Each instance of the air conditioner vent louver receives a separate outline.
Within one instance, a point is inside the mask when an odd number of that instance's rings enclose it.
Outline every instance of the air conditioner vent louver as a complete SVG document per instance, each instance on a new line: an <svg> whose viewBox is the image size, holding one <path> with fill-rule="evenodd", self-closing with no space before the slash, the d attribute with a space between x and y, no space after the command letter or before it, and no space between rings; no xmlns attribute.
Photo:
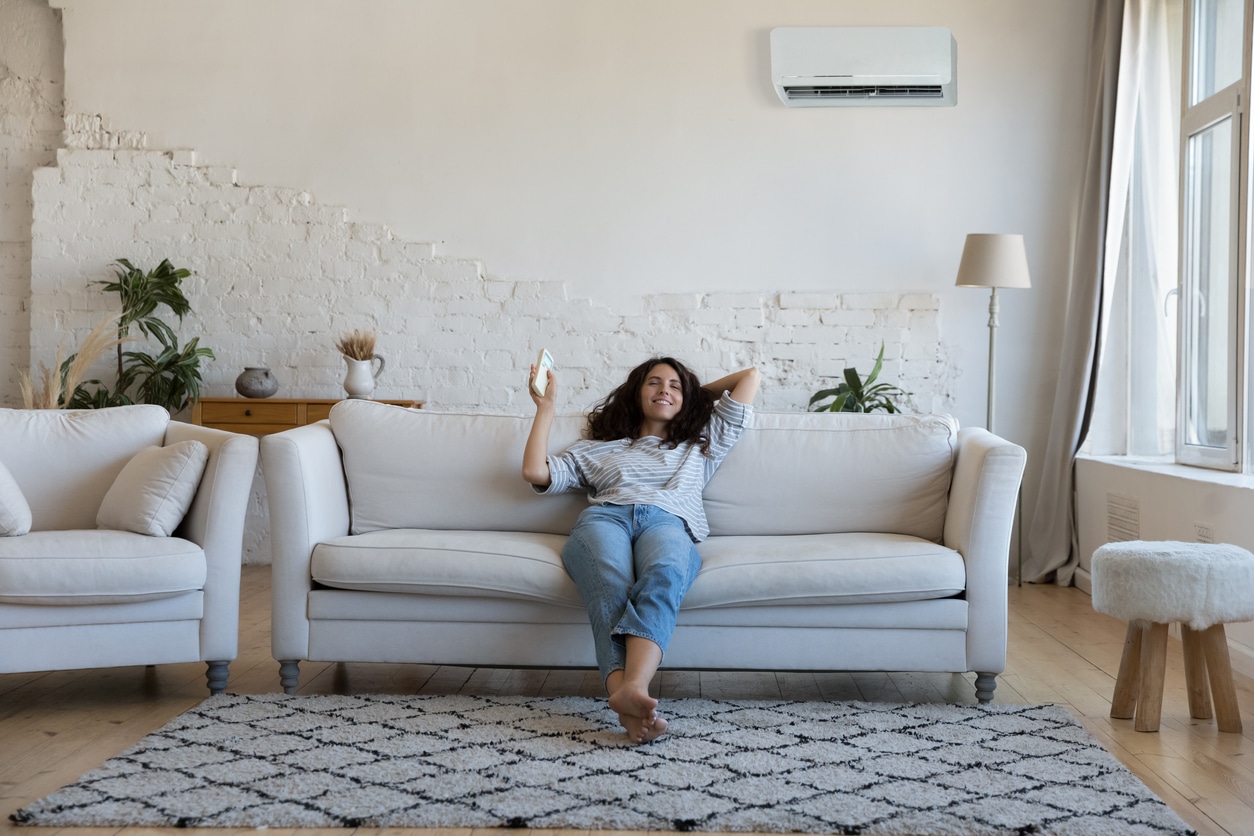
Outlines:
<svg viewBox="0 0 1254 836"><path fill-rule="evenodd" d="M857 86L837 85L785 86L785 90L789 100L816 99L826 99L837 98L841 99L864 98L942 98L943 92L941 85L915 86Z"/></svg>
<svg viewBox="0 0 1254 836"><path fill-rule="evenodd" d="M773 29L770 34L772 79L778 96L787 107L867 107L880 106L946 107L956 105L957 46L950 30L940 27L888 27L784 27Z"/></svg>

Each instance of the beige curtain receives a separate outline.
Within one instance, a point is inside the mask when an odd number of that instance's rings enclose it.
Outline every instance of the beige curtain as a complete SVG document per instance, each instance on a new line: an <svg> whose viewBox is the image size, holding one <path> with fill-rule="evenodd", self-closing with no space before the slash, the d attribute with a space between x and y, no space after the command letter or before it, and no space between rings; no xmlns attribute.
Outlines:
<svg viewBox="0 0 1254 836"><path fill-rule="evenodd" d="M1068 283L1066 325L1061 344L1058 387L1055 396L1037 500L1026 528L1023 580L1071 585L1078 557L1074 525L1074 458L1085 436L1092 413L1103 318L1103 283L1117 96L1125 0L1096 0L1090 50L1089 136L1071 246L1072 259Z"/></svg>

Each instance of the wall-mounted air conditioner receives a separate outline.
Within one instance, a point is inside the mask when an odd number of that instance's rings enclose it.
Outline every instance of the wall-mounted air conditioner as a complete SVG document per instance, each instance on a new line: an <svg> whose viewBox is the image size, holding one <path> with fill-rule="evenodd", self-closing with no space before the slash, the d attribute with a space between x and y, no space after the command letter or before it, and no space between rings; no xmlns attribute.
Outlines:
<svg viewBox="0 0 1254 836"><path fill-rule="evenodd" d="M949 29L938 27L789 27L773 29L770 34L772 75L776 90L784 104L790 107L841 106L952 106L956 104L956 43Z"/></svg>

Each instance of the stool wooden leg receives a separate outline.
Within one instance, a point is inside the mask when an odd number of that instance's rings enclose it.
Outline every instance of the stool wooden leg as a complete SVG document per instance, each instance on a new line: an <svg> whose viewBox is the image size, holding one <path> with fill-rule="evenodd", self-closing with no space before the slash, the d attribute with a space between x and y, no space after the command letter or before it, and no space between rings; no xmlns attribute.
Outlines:
<svg viewBox="0 0 1254 836"><path fill-rule="evenodd" d="M1111 718L1129 719L1134 716L1138 691L1140 686L1140 667L1142 630L1138 622L1133 621L1128 624L1123 651L1110 711Z"/></svg>
<svg viewBox="0 0 1254 836"><path fill-rule="evenodd" d="M1233 681L1229 653L1223 624L1216 624L1200 633L1202 647L1204 651L1207 669L1209 674L1211 691L1214 702L1218 731L1240 733L1243 727Z"/></svg>
<svg viewBox="0 0 1254 836"><path fill-rule="evenodd" d="M1159 730L1164 681L1168 627L1167 623L1151 623L1145 626L1142 643L1140 689L1138 697L1134 727L1138 732L1155 732Z"/></svg>
<svg viewBox="0 0 1254 836"><path fill-rule="evenodd" d="M1191 717L1197 719L1209 719L1213 717L1210 695L1210 686L1207 680L1207 665L1200 632L1192 630L1186 623L1181 625L1186 686Z"/></svg>

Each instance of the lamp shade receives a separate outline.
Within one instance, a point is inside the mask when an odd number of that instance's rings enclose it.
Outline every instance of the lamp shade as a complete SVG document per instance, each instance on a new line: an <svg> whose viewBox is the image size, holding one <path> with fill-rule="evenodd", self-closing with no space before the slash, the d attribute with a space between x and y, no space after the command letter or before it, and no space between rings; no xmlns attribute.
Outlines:
<svg viewBox="0 0 1254 836"><path fill-rule="evenodd" d="M955 285L967 287L1014 288L1030 288L1030 279L1023 234L969 234L966 239Z"/></svg>

